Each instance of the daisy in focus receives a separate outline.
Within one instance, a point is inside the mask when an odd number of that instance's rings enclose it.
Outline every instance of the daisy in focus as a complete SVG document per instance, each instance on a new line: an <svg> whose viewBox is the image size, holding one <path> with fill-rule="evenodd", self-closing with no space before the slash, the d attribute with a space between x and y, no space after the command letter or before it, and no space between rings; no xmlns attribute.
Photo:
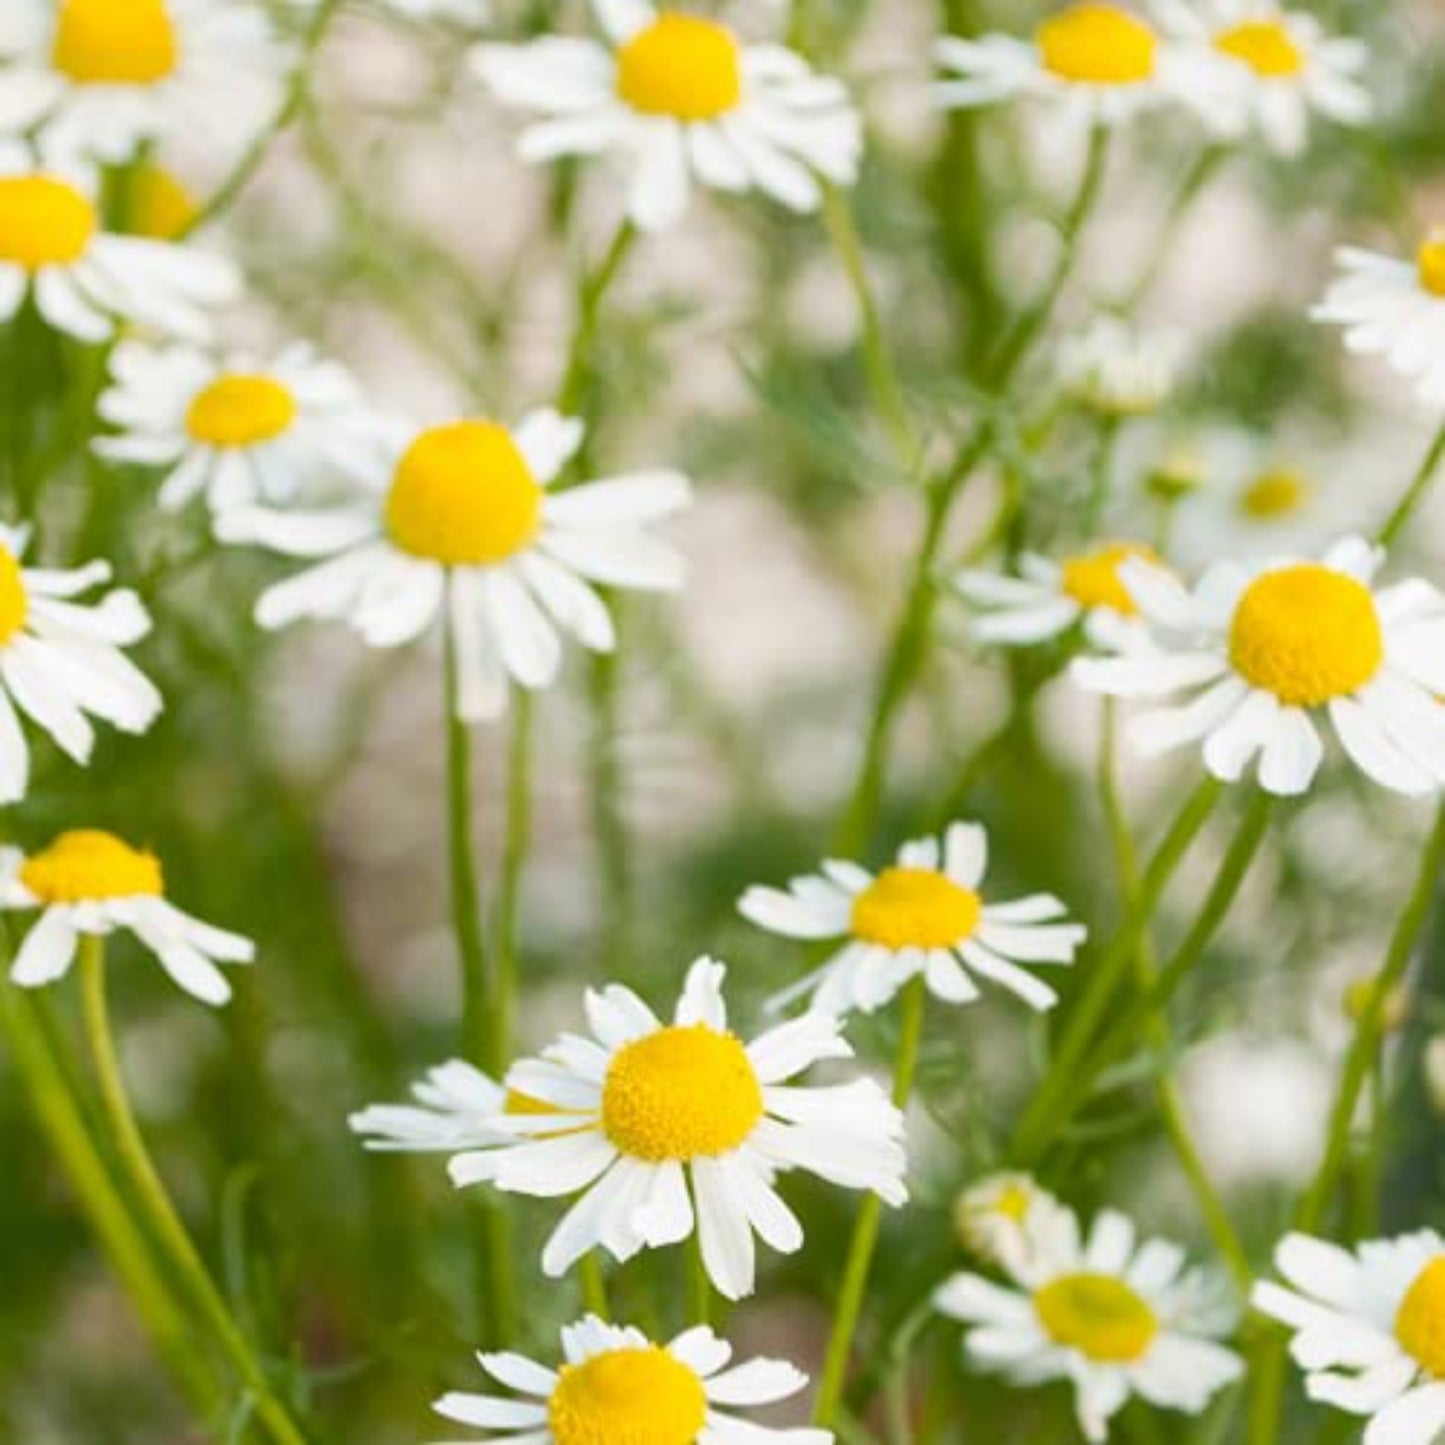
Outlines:
<svg viewBox="0 0 1445 1445"><path fill-rule="evenodd" d="M1061 1208L1037 1234L1037 1248L1016 1266L1001 1260L1012 1289L973 1274L959 1274L941 1286L934 1299L940 1312L971 1325L964 1338L964 1353L981 1369L999 1372L1023 1387L1060 1379L1073 1383L1079 1423L1089 1442L1106 1441L1111 1418L1135 1395L1157 1407L1199 1415L1218 1391L1242 1375L1242 1360L1215 1340L1230 1330L1234 1320L1207 1276L1184 1269L1184 1250L1160 1239L1137 1244L1133 1223L1115 1211L1101 1213L1085 1243L1075 1214Z"/></svg>
<svg viewBox="0 0 1445 1445"><path fill-rule="evenodd" d="M690 483L674 470L638 473L547 491L580 447L582 424L541 409L511 428L490 421L466 420L402 434L378 451L365 500L336 510L286 512L241 506L216 514L216 535L226 542L259 544L286 555L326 559L262 594L255 613L261 625L274 630L304 619L345 620L371 647L395 647L415 640L444 612L455 645L457 714L466 721L493 718L505 709L510 680L532 691L552 685L561 664L561 631L572 634L591 651L612 651L616 638L610 614L592 585L669 591L681 585L682 565L677 553L648 534L647 526L686 507Z"/></svg>
<svg viewBox="0 0 1445 1445"><path fill-rule="evenodd" d="M1127 648L1139 629L1139 609L1120 575L1120 567L1131 558L1158 560L1152 549L1139 543L1115 542L1057 561L1030 552L1018 558L1018 577L977 569L965 569L954 576L955 589L981 612L969 628L973 637L982 644L1032 645L1057 638L1082 625L1086 639L1094 646L1114 652Z"/></svg>
<svg viewBox="0 0 1445 1445"><path fill-rule="evenodd" d="M481 1354L478 1359L488 1375L515 1394L507 1396L449 1393L433 1408L444 1418L488 1431L488 1438L525 1445L610 1445L646 1441L661 1445L759 1445L774 1440L792 1445L827 1445L834 1438L829 1430L805 1428L776 1429L735 1418L734 1409L770 1405L795 1395L807 1385L807 1377L786 1362L759 1358L732 1366L732 1347L705 1326L694 1327L661 1346L635 1328L612 1325L590 1316L562 1330L563 1365L558 1370L514 1353Z"/></svg>
<svg viewBox="0 0 1445 1445"><path fill-rule="evenodd" d="M758 190L797 212L814 211L821 204L820 178L845 186L855 181L862 149L861 122L841 81L815 74L801 56L779 45L744 46L724 23L669 8L658 10L646 0L594 0L607 43L552 36L521 46L484 45L475 52L476 69L503 102L541 112L546 118L525 130L518 149L524 161L539 162L566 156L621 152L630 170L626 213L642 231L666 230L686 213L694 183L730 194Z"/></svg>
<svg viewBox="0 0 1445 1445"><path fill-rule="evenodd" d="M1445 1241L1432 1230L1393 1239L1362 1242L1352 1250L1308 1236L1290 1235L1279 1244L1274 1262L1287 1285L1261 1281L1254 1289L1253 1307L1294 1330L1290 1353L1305 1372L1308 1397L1369 1421L1363 1436L1364 1445L1433 1445L1445 1427Z"/></svg>
<svg viewBox="0 0 1445 1445"><path fill-rule="evenodd" d="M1118 124L1147 109L1176 100L1208 74L1183 51L1169 43L1148 21L1118 4L1085 2L1068 6L1043 20L1029 40L993 33L972 41L948 36L937 42L936 57L948 77L932 87L936 103L946 108L973 108L1025 97L1041 98L1059 105L1066 121L1082 126Z"/></svg>
<svg viewBox="0 0 1445 1445"><path fill-rule="evenodd" d="M0 70L0 132L42 131L47 149L110 164L127 164L145 144L177 137L202 142L209 154L239 153L270 118L278 102L286 58L274 40L264 7L227 0L6 0L18 6L25 37Z"/></svg>
<svg viewBox="0 0 1445 1445"><path fill-rule="evenodd" d="M1039 1011L1057 1003L1057 991L1019 964L1069 965L1088 934L1085 926L1067 922L1065 904L1043 893L1007 903L987 903L979 890L987 867L987 836L981 825L951 823L941 841L929 838L904 844L896 863L876 876L854 863L827 859L819 874L794 879L787 890L751 887L740 901L739 912L761 928L793 939L847 941L828 962L773 1001L778 1007L803 994L810 995L810 1009L828 1015L881 1009L913 978L923 977L930 993L945 1003L968 1004L981 996L976 978L997 984Z"/></svg>
<svg viewBox="0 0 1445 1445"><path fill-rule="evenodd" d="M46 324L85 343L109 341L124 320L139 323L170 335L204 342L211 330L210 312L239 295L239 276L228 261L188 246L135 236L124 236L103 230L95 175L83 166L36 161L23 145L0 141L0 323L12 321L30 295Z"/></svg>
<svg viewBox="0 0 1445 1445"><path fill-rule="evenodd" d="M720 1293L734 1301L753 1292L755 1277L755 1234L779 1253L793 1253L803 1246L803 1227L773 1186L776 1174L799 1168L846 1189L871 1190L892 1206L907 1202L902 1116L872 1079L825 1087L787 1083L820 1060L852 1057L838 1020L820 1014L793 1020L746 1044L730 1031L721 991L724 966L704 957L691 966L672 1024L663 1024L637 995L619 985L586 994L590 1038L566 1034L538 1059L515 1065L507 1085L530 1102L525 1112L510 1106L493 1123L511 1142L460 1154L450 1164L457 1186L488 1182L505 1191L544 1197L581 1194L545 1245L542 1269L554 1278L598 1246L623 1262L641 1250L677 1244L697 1234L706 1271Z"/></svg>
<svg viewBox="0 0 1445 1445"><path fill-rule="evenodd" d="M1273 0L1155 0L1165 28L1182 42L1194 46L1216 72L1217 84L1199 96L1199 116L1226 138L1238 138L1256 130L1275 153L1291 157L1302 151L1307 141L1311 115L1318 114L1346 125L1364 124L1373 113L1371 98L1358 79L1370 60L1366 47L1359 41L1327 35L1314 15L1282 7Z"/></svg>
<svg viewBox="0 0 1445 1445"><path fill-rule="evenodd" d="M411 1088L413 1104L375 1104L353 1114L347 1119L350 1130L362 1138L368 1150L388 1152L453 1153L502 1143L506 1138L491 1127L491 1120L506 1108L507 1092L476 1067L462 1060L451 1060L432 1069Z"/></svg>
<svg viewBox="0 0 1445 1445"><path fill-rule="evenodd" d="M1336 256L1343 275L1332 284L1322 301L1310 312L1313 320L1343 326L1345 346L1354 353L1381 357L1397 373L1411 381L1420 400L1432 407L1445 406L1445 353L1441 344L1445 334L1445 230L1434 230L1423 240L1413 261L1352 247L1341 248Z"/></svg>
<svg viewBox="0 0 1445 1445"><path fill-rule="evenodd" d="M0 527L0 802L17 802L26 795L30 778L30 751L19 720L22 714L45 732L75 763L87 764L95 742L91 718L102 719L126 734L144 733L161 713L162 700L156 688L121 650L148 635L151 620L136 594L127 590L112 590L92 605L73 600L110 579L110 565L99 561L71 571L22 566L27 537L24 530Z"/></svg>
<svg viewBox="0 0 1445 1445"><path fill-rule="evenodd" d="M1159 568L1133 560L1124 565L1124 579L1152 630L1152 645L1116 658L1076 659L1075 678L1087 689L1119 697L1156 699L1190 691L1189 702L1147 713L1132 725L1133 740L1149 756L1201 742L1208 772L1225 782L1237 782L1257 759L1260 786L1276 795L1298 795L1310 788L1325 754L1315 715L1325 714L1354 765L1383 787L1412 796L1434 792L1445 783L1445 712L1435 699L1445 691L1445 598L1427 583L1412 581L1376 591L1372 581L1384 562L1383 550L1352 537L1330 548L1320 561L1278 561L1255 566L1226 561L1208 570L1193 591Z"/></svg>
<svg viewBox="0 0 1445 1445"><path fill-rule="evenodd" d="M319 358L307 345L290 346L270 361L239 354L219 357L185 345L155 346L127 340L115 348L110 360L111 386L101 395L98 410L120 434L97 438L92 449L107 460L165 469L159 496L161 506L176 510L202 495L214 511L256 503L276 504L374 469L384 424L368 410L353 379L340 365Z"/></svg>
<svg viewBox="0 0 1445 1445"><path fill-rule="evenodd" d="M12 982L29 989L49 984L70 971L82 936L104 937L118 930L129 931L157 957L165 971L181 989L203 1002L218 1007L231 998L231 986L216 963L249 964L256 956L251 940L204 923L181 911L166 899L161 863L153 854L135 849L109 832L78 830L61 834L46 849L26 855L16 849L0 850L0 908L13 911L40 910L40 917L22 941L11 971Z"/></svg>

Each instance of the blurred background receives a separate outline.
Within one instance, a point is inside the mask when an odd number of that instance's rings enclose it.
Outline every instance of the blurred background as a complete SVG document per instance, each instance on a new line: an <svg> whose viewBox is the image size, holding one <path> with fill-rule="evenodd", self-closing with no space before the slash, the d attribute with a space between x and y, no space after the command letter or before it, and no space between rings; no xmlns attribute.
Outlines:
<svg viewBox="0 0 1445 1445"><path fill-rule="evenodd" d="M163 1168L244 1319L346 1445L436 1438L427 1403L445 1388L475 1388L474 1201L452 1192L439 1160L365 1156L344 1121L456 1051L460 1013L446 874L440 658L427 648L372 655L339 629L263 637L248 619L271 562L207 546L200 516L159 517L147 475L87 462L60 418L43 409L49 533L140 584L162 623L141 653L169 708L146 739L105 738L90 772L49 765L7 833L28 845L75 824L109 827L160 852L180 905L258 938L262 961L221 1015L180 996L145 957L117 946L115 990L126 1064ZM583 985L618 977L667 1004L685 964L705 950L729 960L739 999L754 1000L803 971L805 951L749 929L734 912L744 886L808 870L823 850L853 783L877 670L920 528L921 504L872 419L858 359L856 306L822 227L749 200L703 203L679 231L645 243L621 278L601 332L599 472L678 464L697 480L697 507L675 528L692 570L682 595L626 605L615 675L574 655L566 686L539 698L535 855L525 881L523 1034L533 1044L577 1020ZM1302 161L1218 157L1192 205L1178 205L1205 142L1186 116L1131 129L1117 148L1083 265L1054 326L1063 341L1138 293L1137 321L1178 355L1173 382L1141 408L1074 399L1026 476L1030 504L1005 541L1046 551L1075 544L1082 473L1108 458L1111 536L1168 537L1181 562L1293 547L1372 523L1391 505L1437 425L1380 366L1348 361L1335 334L1308 322L1341 242L1409 253L1445 213L1445 10L1427 0L1313 0L1324 23L1369 41L1378 122L1357 132L1322 125ZM466 70L461 32L355 0L334 21L298 120L210 241L243 262L253 293L235 332L258 342L305 336L353 368L379 405L426 421L464 412L509 416L554 394L572 325L573 281L611 235L621 196L605 171L526 171L511 155L515 128ZM933 37L1029 27L1047 8L1018 0L819 0L820 64L849 78L869 118L869 159L854 201L894 351L922 429L945 455L970 424L980 357L1048 268L1079 157L1021 108L941 118L926 103ZM1353 983L1376 968L1426 816L1338 772L1278 826L1241 902L1177 1012L1190 1120L1261 1265L1319 1148ZM998 890L1055 890L1102 935L1119 911L1091 778L1098 704L1070 688L1047 650L1009 659L971 645L963 603L944 601L938 645L906 717L869 863L949 809L990 825ZM170 1445L199 1439L89 1235L0 1052L0 1440L42 1445ZM877 1286L882 1319L900 1319L960 1257L949 1210L958 1188L993 1167L1042 1042L1015 1002L992 996L966 1012L933 1012L916 1123L917 1207L900 1221ZM1154 1128L1147 1079L1124 1077L1086 1115L1057 1186L1080 1208L1114 1202L1161 1232L1204 1246L1193 1204ZM1442 1076L1432 1086L1429 1041L1445 1024L1445 940L1435 931L1421 997L1398 1034L1384 1219L1390 1228L1440 1222ZM819 1348L852 1199L800 1189L810 1241L730 1323L737 1339L808 1362ZM957 1375L940 1440L1073 1440L1064 1394L1012 1395ZM476 805L486 887L495 875L504 805L506 726L480 731ZM1152 837L1198 765L1193 756L1126 775L1135 826ZM489 36L587 28L585 6L497 0ZM972 487L945 555L957 565L991 534L1003 478ZM1056 405L1064 384L1048 345L1018 388L1020 428ZM1187 921L1232 823L1226 811L1169 900ZM577 1300L539 1276L525 1306L539 1346ZM779 32L779 5L705 5L753 38ZM1445 509L1435 509L1406 560L1440 581ZM216 156L159 158L202 197L226 171ZM61 347L34 362L44 398L60 396L80 362ZM626 829L626 868L599 867L598 830ZM928 1356L956 1375L957 1329L933 1325ZM888 1059L888 1017L859 1030L865 1057ZM515 1209L530 1255L554 1210ZM597 777L621 778L621 818L595 806ZM70 986L55 999L65 1029L76 1000Z"/></svg>

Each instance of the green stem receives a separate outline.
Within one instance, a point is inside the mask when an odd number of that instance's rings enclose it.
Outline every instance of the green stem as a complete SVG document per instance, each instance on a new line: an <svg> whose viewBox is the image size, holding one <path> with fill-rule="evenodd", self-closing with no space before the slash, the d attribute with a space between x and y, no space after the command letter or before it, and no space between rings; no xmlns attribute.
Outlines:
<svg viewBox="0 0 1445 1445"><path fill-rule="evenodd" d="M1104 957L1087 966L1083 991L1070 1013L1048 1073L1018 1126L1010 1156L1022 1165L1032 1164L1058 1127L1060 1117L1068 1114L1080 1101L1077 1073L1090 1043L1128 971L1140 941L1167 886L1189 848L1220 800L1223 785L1207 775L1186 801L1141 878L1135 907L1129 910Z"/></svg>
<svg viewBox="0 0 1445 1445"><path fill-rule="evenodd" d="M307 1436L278 1395L211 1278L154 1165L129 1102L109 1020L105 983L104 939L94 934L81 938L81 969L86 1029L102 1105L124 1171L149 1224L175 1272L253 1399L255 1412L278 1445L307 1445Z"/></svg>
<svg viewBox="0 0 1445 1445"><path fill-rule="evenodd" d="M534 702L531 693L518 688L514 702L509 753L506 839L499 887L495 978L491 1010L492 1035L491 1052L502 1070L509 1064L513 1053L513 1026L519 967L519 932L521 887L532 844L532 761L534 730Z"/></svg>
<svg viewBox="0 0 1445 1445"><path fill-rule="evenodd" d="M813 1415L813 1424L825 1428L833 1426L841 1403L844 1384L880 1228L882 1200L871 1192L861 1203L853 1231ZM903 995L899 1045L892 1095L895 1106L903 1110L911 1097L917 1069L926 1012L927 992L924 980L920 976L909 983Z"/></svg>
<svg viewBox="0 0 1445 1445"><path fill-rule="evenodd" d="M595 842L600 890L600 954L609 969L621 964L628 956L632 926L633 883L627 823L623 808L623 781L619 747L620 665L616 653L594 654L589 660L588 684L591 709L591 726L588 745L592 828Z"/></svg>
<svg viewBox="0 0 1445 1445"><path fill-rule="evenodd" d="M559 394L558 408L565 415L575 414L584 404L592 382L593 352L600 320L601 306L637 238L637 231L630 222L624 221L615 234L600 264L579 286L577 318L572 343Z"/></svg>
<svg viewBox="0 0 1445 1445"><path fill-rule="evenodd" d="M688 1250L692 1308L692 1323L705 1325L712 1324L712 1288L705 1261L702 1253L700 1236L695 1232L689 1243Z"/></svg>
<svg viewBox="0 0 1445 1445"><path fill-rule="evenodd" d="M611 1319L611 1314L607 1292L601 1254L594 1250L585 1255L579 1263L579 1276L584 1305L588 1312L605 1321Z"/></svg>
<svg viewBox="0 0 1445 1445"><path fill-rule="evenodd" d="M1443 426L1430 445L1409 486L1381 530L1378 539L1382 546L1391 547L1401 536L1429 491L1440 469L1440 464L1445 455L1445 428Z"/></svg>
<svg viewBox="0 0 1445 1445"><path fill-rule="evenodd" d="M1213 145L1202 151L1178 187L1156 233L1158 241L1139 276L1115 304L1115 309L1126 316L1135 314L1154 288L1166 262L1174 249L1174 243L1200 195L1228 156L1230 152L1226 146Z"/></svg>

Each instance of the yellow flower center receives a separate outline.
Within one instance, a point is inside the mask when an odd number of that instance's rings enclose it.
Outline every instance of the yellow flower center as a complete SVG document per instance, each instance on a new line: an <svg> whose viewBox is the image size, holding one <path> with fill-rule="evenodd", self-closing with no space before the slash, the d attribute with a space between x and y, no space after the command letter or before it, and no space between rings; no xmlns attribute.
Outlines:
<svg viewBox="0 0 1445 1445"><path fill-rule="evenodd" d="M1098 85L1125 85L1146 82L1155 74L1157 35L1145 22L1111 4L1079 3L1040 24L1034 36L1042 62L1047 70L1066 81Z"/></svg>
<svg viewBox="0 0 1445 1445"><path fill-rule="evenodd" d="M54 68L81 84L150 85L172 75L180 58L179 37L164 0L62 0L52 54Z"/></svg>
<svg viewBox="0 0 1445 1445"><path fill-rule="evenodd" d="M623 1348L598 1354L582 1363L563 1368L548 1403L548 1422L555 1445L693 1445L706 1424L707 1399L697 1374L659 1346Z"/></svg>
<svg viewBox="0 0 1445 1445"><path fill-rule="evenodd" d="M1022 1223L1027 1216L1032 1202L1032 1192L1024 1184L1012 1183L1003 1188L993 1201L992 1212L1014 1223Z"/></svg>
<svg viewBox="0 0 1445 1445"><path fill-rule="evenodd" d="M1246 65L1258 75L1268 78L1280 78L1298 75L1304 69L1305 57L1286 26L1281 21L1257 20L1240 23L1214 36L1214 45L1219 52Z"/></svg>
<svg viewBox="0 0 1445 1445"><path fill-rule="evenodd" d="M98 228L98 216L92 203L74 186L49 176L36 174L0 178L0 261L34 272L51 265L67 266L82 258Z"/></svg>
<svg viewBox="0 0 1445 1445"><path fill-rule="evenodd" d="M1230 657L1234 668L1250 685L1273 694L1287 706L1313 707L1355 692L1377 674L1385 655L1383 631L1373 597L1364 584L1319 564L1301 564L1266 573L1248 587L1236 608L1230 630Z"/></svg>
<svg viewBox="0 0 1445 1445"><path fill-rule="evenodd" d="M1342 1001L1343 1012L1350 1021L1359 1024L1373 1000L1378 980L1372 976L1353 980L1345 989ZM1397 1032L1409 1021L1412 1009L1410 992L1406 988L1396 986L1386 995L1381 1016L1381 1026L1389 1033Z"/></svg>
<svg viewBox="0 0 1445 1445"><path fill-rule="evenodd" d="M1264 471L1244 488L1238 498L1238 509L1252 520L1268 521L1294 515L1306 505L1310 498L1312 490L1308 481L1298 472L1282 468Z"/></svg>
<svg viewBox="0 0 1445 1445"><path fill-rule="evenodd" d="M20 867L19 876L24 887L44 904L63 904L143 895L160 896L163 892L163 876L160 863L154 855L134 849L114 835L96 830L78 830L63 833L47 848L29 856Z"/></svg>
<svg viewBox="0 0 1445 1445"><path fill-rule="evenodd" d="M28 598L19 561L7 548L0 546L0 646L4 645L24 626L28 613Z"/></svg>
<svg viewBox="0 0 1445 1445"><path fill-rule="evenodd" d="M1138 607L1119 574L1120 566L1131 557L1157 562L1157 554L1150 548L1141 544L1120 543L1108 545L1094 552L1065 559L1062 570L1062 586L1064 593L1086 609L1107 608L1125 616L1137 615Z"/></svg>
<svg viewBox="0 0 1445 1445"><path fill-rule="evenodd" d="M726 27L714 21L667 10L619 49L617 89L620 97L636 111L691 122L708 121L735 109L742 97L741 53L736 39Z"/></svg>
<svg viewBox="0 0 1445 1445"><path fill-rule="evenodd" d="M133 185L131 200L130 231L142 237L158 240L177 240L189 230L200 211L193 196L169 170L154 164L145 164L138 169Z"/></svg>
<svg viewBox="0 0 1445 1445"><path fill-rule="evenodd" d="M977 893L960 886L935 870L894 866L883 871L854 901L850 928L855 937L897 951L906 947L945 948L958 944L972 935L982 915L982 901Z"/></svg>
<svg viewBox="0 0 1445 1445"><path fill-rule="evenodd" d="M623 1153L652 1163L731 1154L747 1139L765 1112L761 1084L742 1044L734 1035L699 1025L666 1027L624 1046L613 1057L603 1086L602 1122L605 1135Z"/></svg>
<svg viewBox="0 0 1445 1445"><path fill-rule="evenodd" d="M295 420L298 408L291 391L281 383L267 376L234 374L220 376L195 396L187 412L186 429L192 439L207 446L222 448L242 448L270 441L286 432Z"/></svg>
<svg viewBox="0 0 1445 1445"><path fill-rule="evenodd" d="M1137 1361L1148 1351L1160 1327L1153 1310L1133 1289L1112 1276L1080 1272L1055 1279L1034 1293L1034 1304L1042 1326L1057 1344L1076 1350L1095 1363L1125 1364Z"/></svg>
<svg viewBox="0 0 1445 1445"><path fill-rule="evenodd" d="M480 421L464 421L429 429L417 437L398 464L386 506L386 526L393 541L402 552L451 565L486 565L498 563L526 547L540 528L543 492L508 430L499 424Z"/></svg>
<svg viewBox="0 0 1445 1445"><path fill-rule="evenodd" d="M1432 1378L1445 1379L1445 1256L1438 1256L1430 1261L1408 1289L1398 1309L1395 1321L1395 1335L1401 1345Z"/></svg>
<svg viewBox="0 0 1445 1445"><path fill-rule="evenodd" d="M1418 254L1418 268L1421 285L1434 296L1445 298L1445 230L1432 230L1421 245Z"/></svg>

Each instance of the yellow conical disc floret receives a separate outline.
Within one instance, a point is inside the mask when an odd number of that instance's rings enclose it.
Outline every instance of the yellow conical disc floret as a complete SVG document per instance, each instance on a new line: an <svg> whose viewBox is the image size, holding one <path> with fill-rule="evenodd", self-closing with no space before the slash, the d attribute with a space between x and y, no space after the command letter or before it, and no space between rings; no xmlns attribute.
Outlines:
<svg viewBox="0 0 1445 1445"><path fill-rule="evenodd" d="M180 58L180 44L176 28L164 0L62 0L52 52L54 68L81 84L151 85L174 73Z"/></svg>
<svg viewBox="0 0 1445 1445"><path fill-rule="evenodd" d="M715 21L674 12L663 12L657 19L627 42L618 53L617 89L621 98L636 111L692 122L711 120L736 108L742 96L741 54L731 31Z"/></svg>
<svg viewBox="0 0 1445 1445"><path fill-rule="evenodd" d="M1158 1332L1159 1322L1152 1309L1132 1288L1110 1275L1079 1273L1058 1278L1037 1291L1033 1300L1042 1326L1056 1343L1078 1351L1090 1360L1102 1364L1128 1364L1141 1358L1148 1350Z"/></svg>
<svg viewBox="0 0 1445 1445"><path fill-rule="evenodd" d="M0 544L0 646L4 645L21 630L27 618L29 605L21 567L18 560L8 548Z"/></svg>
<svg viewBox="0 0 1445 1445"><path fill-rule="evenodd" d="M201 391L190 404L186 419L186 429L193 439L205 445L222 448L248 447L273 440L286 432L297 417L297 404L289 388L267 375L223 375Z"/></svg>
<svg viewBox="0 0 1445 1445"><path fill-rule="evenodd" d="M1036 43L1043 66L1055 75L1071 82L1100 85L1139 84L1154 77L1158 40L1154 31L1144 22L1115 5L1099 3L1080 3L1041 23L1036 33Z"/></svg>
<svg viewBox="0 0 1445 1445"><path fill-rule="evenodd" d="M1437 1379L1445 1379L1445 1256L1432 1259L1414 1281L1401 1302L1395 1319L1395 1334L1400 1343L1428 1374Z"/></svg>
<svg viewBox="0 0 1445 1445"><path fill-rule="evenodd" d="M903 867L888 868L854 900L850 930L858 938L896 951L908 947L941 948L953 946L971 936L981 918L982 904L978 894L960 886L935 870Z"/></svg>
<svg viewBox="0 0 1445 1445"><path fill-rule="evenodd" d="M50 176L38 174L0 177L0 261L33 273L47 266L69 266L84 257L99 226L95 207L83 193L67 182Z"/></svg>
<svg viewBox="0 0 1445 1445"><path fill-rule="evenodd" d="M158 859L150 853L136 850L112 834L97 830L76 830L61 834L49 847L28 857L20 867L20 882L43 904L65 904L142 895L159 896L163 891L163 873Z"/></svg>
<svg viewBox="0 0 1445 1445"><path fill-rule="evenodd" d="M548 1422L555 1445L693 1445L706 1424L707 1399L697 1374L659 1346L610 1350L562 1370L548 1403Z"/></svg>
<svg viewBox="0 0 1445 1445"><path fill-rule="evenodd" d="M1213 41L1217 50L1248 66L1263 78L1277 79L1298 75L1304 69L1304 55L1285 24L1275 20L1254 20L1236 25L1218 34Z"/></svg>

